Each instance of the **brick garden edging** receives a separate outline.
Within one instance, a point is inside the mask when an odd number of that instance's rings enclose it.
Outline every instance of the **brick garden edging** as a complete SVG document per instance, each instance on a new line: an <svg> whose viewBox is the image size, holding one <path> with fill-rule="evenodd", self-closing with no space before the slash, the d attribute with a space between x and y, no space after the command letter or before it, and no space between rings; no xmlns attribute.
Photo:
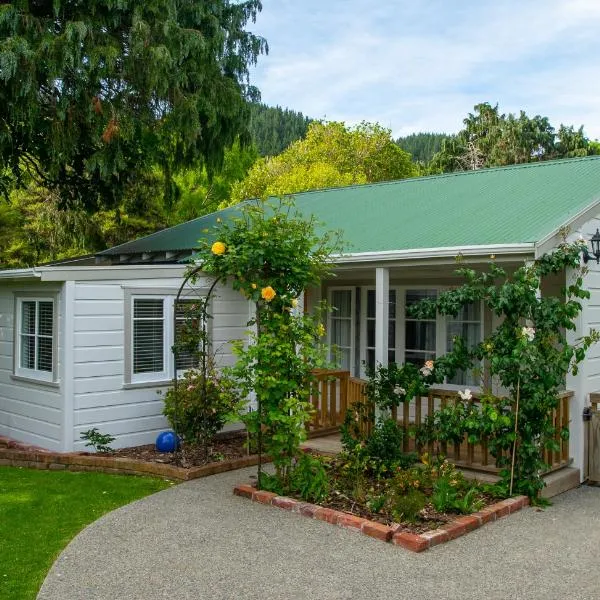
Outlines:
<svg viewBox="0 0 600 600"><path fill-rule="evenodd" d="M347 513L282 496L266 491L260 491L250 485L241 484L234 487L234 494L257 502L282 508L304 516L337 525L404 548L416 552L420 552L463 535L488 523L517 511L529 504L529 499L525 496L510 498L488 506L477 512L463 516L459 516L435 530L417 534L397 530L400 526L392 527Z"/></svg>
<svg viewBox="0 0 600 600"><path fill-rule="evenodd" d="M125 458L114 457L104 454L93 454L80 452L64 453L50 451L34 446L25 445L5 437L0 436L0 465L53 470L86 471L97 471L111 473L146 475L151 475L186 481L249 466L255 466L258 462L258 457L254 455L207 464L202 466L187 468L147 461ZM263 455L263 462L269 462L268 458Z"/></svg>

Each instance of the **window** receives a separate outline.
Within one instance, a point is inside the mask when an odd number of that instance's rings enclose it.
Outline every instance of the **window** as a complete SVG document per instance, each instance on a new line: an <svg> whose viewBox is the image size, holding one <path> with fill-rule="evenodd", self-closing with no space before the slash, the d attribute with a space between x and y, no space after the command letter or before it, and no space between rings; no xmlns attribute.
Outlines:
<svg viewBox="0 0 600 600"><path fill-rule="evenodd" d="M456 336L463 338L468 347L473 347L481 341L481 303L473 303L463 307L456 317L446 316L446 350L449 351L453 348L453 341ZM481 377L477 377L472 368L467 371L459 371L448 383L460 385L468 385L475 386L480 385Z"/></svg>
<svg viewBox="0 0 600 600"><path fill-rule="evenodd" d="M436 351L437 322L436 318L430 319L418 319L410 317L407 315L405 319L405 362L409 362L421 367L426 361L435 359ZM425 299L431 299L435 300L437 296L437 291L430 289L414 289L410 290L406 290L406 306L407 308Z"/></svg>
<svg viewBox="0 0 600 600"><path fill-rule="evenodd" d="M189 299L180 299L176 308L176 326L175 339L179 339L184 332L187 320L191 318L190 326L199 331L202 329L203 325L192 313L198 309L198 301ZM199 354L192 349L182 348L178 352L176 358L176 367L178 372L198 367L199 365Z"/></svg>
<svg viewBox="0 0 600 600"><path fill-rule="evenodd" d="M53 299L43 298L17 298L17 312L15 368L16 375L47 381L53 381L55 374L55 303Z"/></svg>
<svg viewBox="0 0 600 600"><path fill-rule="evenodd" d="M130 291L126 293L126 304L129 317L126 326L126 339L130 340L126 361L126 383L145 383L172 379L175 368L179 374L186 370L198 366L198 356L193 351L181 350L176 358L176 363L174 367L172 349L175 342L175 328L178 332L183 328L188 312L187 307L199 301L197 299L185 298L179 300L174 323L173 312L175 301L175 293L167 294L170 290L166 290L164 295L137 294ZM199 328L204 325L198 322Z"/></svg>
<svg viewBox="0 0 600 600"><path fill-rule="evenodd" d="M330 346L334 346L335 350L333 358L337 359L338 366L342 369L352 371L354 352L353 340L354 336L354 288L346 288L344 289L334 289L330 291L330 303L333 309L329 317L329 340Z"/></svg>
<svg viewBox="0 0 600 600"><path fill-rule="evenodd" d="M164 299L141 298L134 298L133 305L133 375L152 374L166 375L165 336L165 304Z"/></svg>
<svg viewBox="0 0 600 600"><path fill-rule="evenodd" d="M376 310L376 293L375 289L367 289L366 314L366 353L365 360L367 367L375 368L375 332ZM388 318L389 322L388 329L388 362L392 363L396 361L396 307L397 291L394 289L389 289L389 313Z"/></svg>

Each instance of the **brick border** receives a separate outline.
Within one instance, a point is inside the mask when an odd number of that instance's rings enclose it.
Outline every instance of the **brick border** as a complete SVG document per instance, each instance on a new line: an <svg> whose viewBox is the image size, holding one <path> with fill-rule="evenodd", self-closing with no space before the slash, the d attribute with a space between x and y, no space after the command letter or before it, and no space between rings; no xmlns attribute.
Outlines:
<svg viewBox="0 0 600 600"><path fill-rule="evenodd" d="M190 480L258 464L258 456L254 455L208 464L196 467L186 468L135 459L114 457L104 454L93 454L81 452L63 453L50 451L39 447L26 445L4 437L0 436L0 465L34 468L38 469L80 471L97 471L111 473L149 475L164 477L184 481ZM263 455L263 462L270 462L268 458Z"/></svg>
<svg viewBox="0 0 600 600"><path fill-rule="evenodd" d="M405 548L414 552L421 552L439 544L444 543L461 536L490 522L516 512L529 504L529 499L525 496L519 496L501 501L469 515L459 516L437 529L420 534L398 531L399 526L394 527L385 525L347 513L282 496L266 491L260 491L248 484L241 484L234 487L233 493L238 496L250 499L255 502L278 507L311 518L324 521Z"/></svg>

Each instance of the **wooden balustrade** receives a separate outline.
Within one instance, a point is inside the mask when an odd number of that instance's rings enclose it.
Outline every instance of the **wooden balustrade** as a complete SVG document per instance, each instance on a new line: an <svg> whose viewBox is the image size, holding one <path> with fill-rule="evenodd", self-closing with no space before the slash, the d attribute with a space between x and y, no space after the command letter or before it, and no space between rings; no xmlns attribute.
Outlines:
<svg viewBox="0 0 600 600"><path fill-rule="evenodd" d="M411 432L417 427L424 424L426 417L435 411L457 402L459 398L456 391L440 387L430 388L428 396L416 398L401 404L392 410L392 416L405 431L403 446L405 452L412 451L440 453L452 460L455 464L477 470L496 472L495 458L491 456L486 440L475 444L468 443L465 439L461 444L431 443L426 447L416 447L415 439ZM311 437L331 434L337 432L343 423L347 408L356 402L364 401L366 381L352 376L346 370L317 370L315 374L314 387L311 394L311 401L315 410L313 419L309 426L309 430ZM565 390L560 396L559 403L552 415L553 423L556 429L555 440L558 450L545 450L544 457L551 470L555 470L569 464L569 442L561 437L561 430L569 425L569 403L573 393ZM370 420L360 423L362 432L369 433L375 424ZM476 403L480 401L474 393L471 402Z"/></svg>

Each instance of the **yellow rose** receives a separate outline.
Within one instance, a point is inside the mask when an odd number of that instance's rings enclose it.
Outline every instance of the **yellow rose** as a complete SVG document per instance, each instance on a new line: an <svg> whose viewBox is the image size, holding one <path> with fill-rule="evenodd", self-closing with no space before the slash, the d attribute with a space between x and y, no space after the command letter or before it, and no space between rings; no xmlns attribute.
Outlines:
<svg viewBox="0 0 600 600"><path fill-rule="evenodd" d="M256 283L252 283L251 285L252 289L257 289L257 285Z"/></svg>
<svg viewBox="0 0 600 600"><path fill-rule="evenodd" d="M324 336L326 332L325 328L323 324L319 323L317 327L317 331L318 335L322 337Z"/></svg>
<svg viewBox="0 0 600 600"><path fill-rule="evenodd" d="M211 249L212 253L216 255L221 255L225 253L226 249L226 245L223 243L219 241L216 242L215 241L211 247Z"/></svg>
<svg viewBox="0 0 600 600"><path fill-rule="evenodd" d="M294 298L293 300L292 298L291 304L293 308L297 308L298 306L298 299Z"/></svg>
<svg viewBox="0 0 600 600"><path fill-rule="evenodd" d="M261 297L267 302L271 302L276 295L276 294L275 290L270 286L268 286L261 289Z"/></svg>

